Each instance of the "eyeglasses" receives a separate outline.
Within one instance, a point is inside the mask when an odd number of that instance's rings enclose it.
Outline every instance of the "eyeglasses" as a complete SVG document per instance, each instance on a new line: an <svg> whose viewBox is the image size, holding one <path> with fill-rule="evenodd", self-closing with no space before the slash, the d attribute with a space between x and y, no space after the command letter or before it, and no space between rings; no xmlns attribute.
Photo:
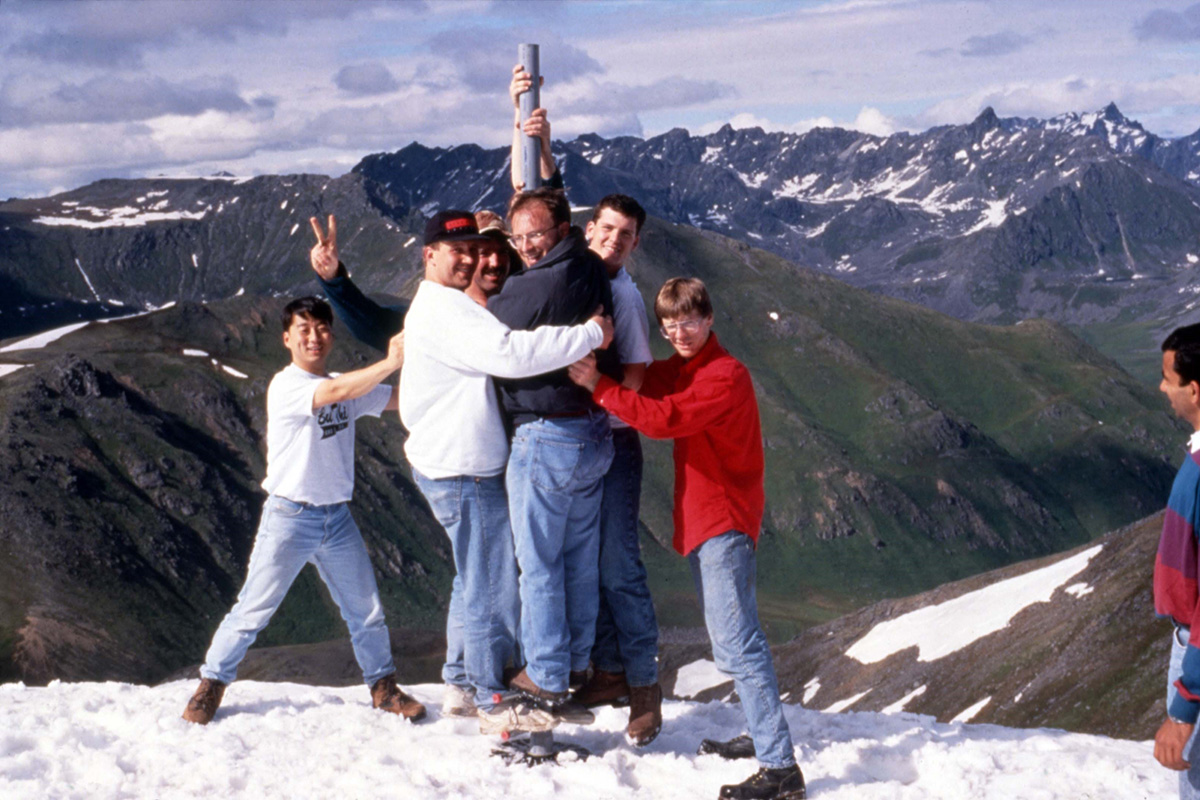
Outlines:
<svg viewBox="0 0 1200 800"><path fill-rule="evenodd" d="M706 319L698 318L663 324L659 329L663 337L669 339L678 333L687 335L698 331L704 323Z"/></svg>
<svg viewBox="0 0 1200 800"><path fill-rule="evenodd" d="M520 247L526 242L533 244L539 243L553 230L558 226L552 226L542 231L519 235L513 235L509 237L509 242L515 247Z"/></svg>

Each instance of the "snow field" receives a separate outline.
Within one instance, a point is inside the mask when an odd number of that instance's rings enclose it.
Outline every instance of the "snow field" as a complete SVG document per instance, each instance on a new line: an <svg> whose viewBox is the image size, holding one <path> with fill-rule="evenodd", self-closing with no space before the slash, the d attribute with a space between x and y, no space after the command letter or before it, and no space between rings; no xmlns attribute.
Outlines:
<svg viewBox="0 0 1200 800"><path fill-rule="evenodd" d="M431 709L429 718L415 725L371 709L365 686L334 688L242 681L231 686L215 722L204 728L179 719L195 681L184 681L153 687L113 683L52 684L45 688L0 684L0 796L10 800L29 798L157 798L231 797L264 798L561 798L597 800L715 798L721 784L740 781L754 771L754 763L694 755L701 738L729 738L745 730L739 705L666 701L664 731L650 747L637 751L624 741L627 710L600 708L593 727L560 726L559 737L593 750L590 759L529 768L488 757L498 739L480 736L475 721L440 717L441 686L419 685L408 689ZM1153 762L1150 744L1048 730L1018 730L989 725L941 724L923 715L860 713L827 714L788 705L787 716L812 798L834 800L1070 800L1162 798L1175 786L1175 776Z"/></svg>
<svg viewBox="0 0 1200 800"><path fill-rule="evenodd" d="M922 608L880 623L847 650L846 655L864 664L877 663L897 652L913 646L918 646L918 661L934 661L965 647L978 639L1002 629L1023 609L1033 604L1049 601L1055 592L1083 570L1103 546L1098 545L1046 567L1001 581L942 603ZM1087 593L1081 591L1076 598Z"/></svg>
<svg viewBox="0 0 1200 800"><path fill-rule="evenodd" d="M10 352L33 349L40 349L70 333L80 329L90 323L85 321L71 324L40 333L34 336L25 338L1 348L0 352Z"/></svg>

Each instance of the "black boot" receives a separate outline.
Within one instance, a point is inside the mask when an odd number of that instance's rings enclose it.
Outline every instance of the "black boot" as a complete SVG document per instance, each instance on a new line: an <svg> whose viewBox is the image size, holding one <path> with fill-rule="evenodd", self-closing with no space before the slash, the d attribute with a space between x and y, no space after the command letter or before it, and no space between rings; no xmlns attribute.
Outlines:
<svg viewBox="0 0 1200 800"><path fill-rule="evenodd" d="M716 754L728 760L756 757L756 753L752 738L747 735L740 735L730 740L726 741L707 739L703 740L697 752L697 755Z"/></svg>
<svg viewBox="0 0 1200 800"><path fill-rule="evenodd" d="M803 800L807 797L803 776L797 765L776 769L760 768L756 773L740 784L723 786L718 797L722 800Z"/></svg>

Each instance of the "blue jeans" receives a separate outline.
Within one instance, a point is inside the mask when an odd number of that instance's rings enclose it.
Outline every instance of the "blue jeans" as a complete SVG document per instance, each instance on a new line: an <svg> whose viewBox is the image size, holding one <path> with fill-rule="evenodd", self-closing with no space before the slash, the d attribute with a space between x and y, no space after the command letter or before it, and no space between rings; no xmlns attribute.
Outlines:
<svg viewBox="0 0 1200 800"><path fill-rule="evenodd" d="M566 692L570 670L585 671L590 659L599 600L598 551L603 478L613 458L613 446L607 416L599 411L580 417L539 419L516 427L507 472L509 503L517 560L520 566L521 642L528 675L538 687L551 692Z"/></svg>
<svg viewBox="0 0 1200 800"><path fill-rule="evenodd" d="M604 479L601 515L600 562L600 602L591 657L596 669L617 673L624 671L630 686L648 686L657 682L658 627L654 608L647 582L647 573L641 559L638 522L643 466L642 448L639 434L632 428L613 429L614 459Z"/></svg>
<svg viewBox="0 0 1200 800"><path fill-rule="evenodd" d="M1188 770L1179 772L1179 797L1183 800L1200 800L1200 750L1197 746L1198 740L1194 731L1192 737L1184 748L1183 757L1191 765ZM1183 658L1188 646L1189 634L1187 630L1178 629L1174 632L1168 674L1167 705L1168 709L1179 690L1173 685L1182 675Z"/></svg>
<svg viewBox="0 0 1200 800"><path fill-rule="evenodd" d="M719 671L733 678L760 766L779 769L795 764L794 750L789 729L785 719L770 651L758 618L756 600L756 563L753 540L742 532L730 531L703 542L687 556L711 641L716 665Z"/></svg>
<svg viewBox="0 0 1200 800"><path fill-rule="evenodd" d="M490 707L493 693L506 691L502 679L504 667L513 656L520 610L517 569L503 475L488 477L459 476L432 480L413 469L415 482L450 539L456 571L447 618L447 661L443 671L443 681L474 691L477 705L484 708Z"/></svg>
<svg viewBox="0 0 1200 800"><path fill-rule="evenodd" d="M349 629L354 653L368 686L395 671L384 614L372 566L361 535L345 503L322 506L300 504L272 494L266 500L249 563L246 580L236 602L217 629L200 672L201 676L228 684L235 680L238 666L259 632L266 626L304 565L313 562Z"/></svg>

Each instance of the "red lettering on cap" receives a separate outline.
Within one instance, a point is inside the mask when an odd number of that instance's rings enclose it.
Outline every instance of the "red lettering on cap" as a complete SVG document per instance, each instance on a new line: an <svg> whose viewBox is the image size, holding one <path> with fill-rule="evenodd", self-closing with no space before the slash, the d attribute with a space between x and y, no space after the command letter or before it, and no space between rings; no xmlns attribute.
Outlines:
<svg viewBox="0 0 1200 800"><path fill-rule="evenodd" d="M465 218L460 218L448 220L444 223L444 228L448 231L455 230L459 228L473 226L473 219Z"/></svg>

